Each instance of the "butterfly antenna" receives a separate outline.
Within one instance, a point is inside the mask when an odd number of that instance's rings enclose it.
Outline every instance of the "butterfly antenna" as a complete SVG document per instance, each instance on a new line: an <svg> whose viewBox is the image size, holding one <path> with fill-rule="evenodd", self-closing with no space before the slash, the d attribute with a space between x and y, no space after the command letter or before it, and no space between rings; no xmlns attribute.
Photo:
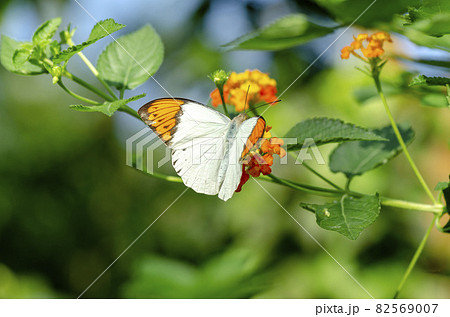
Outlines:
<svg viewBox="0 0 450 317"><path fill-rule="evenodd" d="M281 102L281 99L277 99L277 100L271 102L267 102L258 106L251 108L250 108L246 111L250 111L264 106L270 105L273 105L279 102Z"/></svg>
<svg viewBox="0 0 450 317"><path fill-rule="evenodd" d="M246 108L248 95L249 93L250 85L248 85L247 92L246 91L246 96L244 106L244 110Z"/></svg>

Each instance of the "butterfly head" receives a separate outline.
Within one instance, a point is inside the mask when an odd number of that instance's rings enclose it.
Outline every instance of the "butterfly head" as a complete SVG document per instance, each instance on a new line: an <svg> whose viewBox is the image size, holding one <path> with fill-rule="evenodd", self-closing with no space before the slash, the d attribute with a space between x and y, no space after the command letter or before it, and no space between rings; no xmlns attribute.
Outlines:
<svg viewBox="0 0 450 317"><path fill-rule="evenodd" d="M243 112L244 113L241 113L235 117L234 116L233 121L235 121L239 123L240 124L242 123L249 118L247 114Z"/></svg>

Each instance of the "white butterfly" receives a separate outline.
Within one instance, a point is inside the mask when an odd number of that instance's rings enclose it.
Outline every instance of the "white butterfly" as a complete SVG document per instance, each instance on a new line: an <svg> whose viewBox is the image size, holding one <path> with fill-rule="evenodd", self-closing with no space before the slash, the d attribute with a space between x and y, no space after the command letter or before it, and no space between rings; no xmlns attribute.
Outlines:
<svg viewBox="0 0 450 317"><path fill-rule="evenodd" d="M163 98L151 101L140 108L138 112L144 121L172 150L172 164L176 172L182 179L185 185L197 192L209 195L217 195L221 199L225 201L232 197L240 182L242 174L243 160L249 151L263 135L265 130L265 120L261 117L247 118L246 114L240 114L231 120L221 113L204 105L191 100L179 98Z"/></svg>

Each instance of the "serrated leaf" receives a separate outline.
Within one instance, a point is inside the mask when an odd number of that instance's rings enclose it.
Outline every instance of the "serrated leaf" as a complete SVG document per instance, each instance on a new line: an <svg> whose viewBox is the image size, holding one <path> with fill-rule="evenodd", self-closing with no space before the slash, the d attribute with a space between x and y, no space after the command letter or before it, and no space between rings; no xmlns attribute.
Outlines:
<svg viewBox="0 0 450 317"><path fill-rule="evenodd" d="M389 141L361 141L349 142L341 144L331 153L329 166L334 173L340 172L344 173L347 177L351 177L362 174L365 172L387 163L391 159L401 152L401 147L397 140L391 125L380 129L371 130L376 134L387 139ZM408 124L399 124L398 127L403 138L406 144L411 143L414 137L414 132Z"/></svg>
<svg viewBox="0 0 450 317"><path fill-rule="evenodd" d="M101 54L98 59L97 66L100 76L110 85L120 89L133 89L144 83L147 80L159 69L163 59L163 45L161 39L155 31L149 24L130 34L118 38L116 42L111 42Z"/></svg>
<svg viewBox="0 0 450 317"><path fill-rule="evenodd" d="M52 59L53 62L57 64L68 61L71 57L77 53L82 51L83 49L92 44L92 43L87 42L83 42L82 44L75 45L68 48L55 55Z"/></svg>
<svg viewBox="0 0 450 317"><path fill-rule="evenodd" d="M367 195L360 198L355 198L344 195L337 201L321 205L313 204L301 203L300 206L308 210L315 212L316 216L316 221L319 226L327 230L335 231L353 240L357 239L361 232L371 224L373 223L378 216L380 211L380 202L378 194L371 196Z"/></svg>
<svg viewBox="0 0 450 317"><path fill-rule="evenodd" d="M117 23L112 19L112 18L100 21L94 25L93 29L92 29L88 39L87 42L94 42L107 36L125 27L125 25Z"/></svg>
<svg viewBox="0 0 450 317"><path fill-rule="evenodd" d="M22 42L15 41L15 40L4 35L2 35L1 39L1 43L0 60L2 65L9 71L17 74L26 75L36 75L41 74L46 72L45 68L32 64L28 61L20 65L13 62L13 57L15 53L18 49L22 49Z"/></svg>
<svg viewBox="0 0 450 317"><path fill-rule="evenodd" d="M22 65L29 60L32 52L30 50L21 48L15 51L13 57L13 64L14 64L20 67L20 65Z"/></svg>
<svg viewBox="0 0 450 317"><path fill-rule="evenodd" d="M34 33L33 38L32 36L32 41L34 45L40 45L44 44L44 47L47 43L46 42L52 38L61 24L61 19L60 17L49 20L45 22L40 26L38 28Z"/></svg>
<svg viewBox="0 0 450 317"><path fill-rule="evenodd" d="M309 21L306 15L302 14L291 14L283 17L266 26L240 37L235 40L224 45L223 46L236 50L237 49L266 50L278 50L300 45L318 37L321 37L334 31L334 28L325 27L315 24Z"/></svg>
<svg viewBox="0 0 450 317"><path fill-rule="evenodd" d="M424 85L431 86L439 85L444 86L450 84L450 78L442 77L429 77L424 75L421 75L414 77L411 81L409 85L410 86Z"/></svg>
<svg viewBox="0 0 450 317"><path fill-rule="evenodd" d="M79 104L69 106L69 108L75 110L83 112L100 112L105 114L110 117L121 107L132 101L140 99L146 96L144 95L146 94L141 94L131 98L118 100L111 102L104 102L103 104L95 106L87 106Z"/></svg>
<svg viewBox="0 0 450 317"><path fill-rule="evenodd" d="M355 124L346 123L337 119L332 119L324 117L308 119L297 124L286 133L285 138L297 138L297 144L288 144L287 149L290 151L301 149L305 142L305 139L312 138L317 146L318 145L347 141L366 140L376 140L381 141L386 139L364 128L353 125Z"/></svg>
<svg viewBox="0 0 450 317"><path fill-rule="evenodd" d="M126 25L116 23L113 19L106 19L98 22L93 28L87 41L77 45L72 46L62 51L52 58L54 63L59 63L68 61L73 55L81 51L87 47L93 44L97 41L107 36L112 33L122 29Z"/></svg>
<svg viewBox="0 0 450 317"><path fill-rule="evenodd" d="M407 17L410 22L408 26L435 37L439 37L450 32L450 26L448 22L450 17L450 2L446 1L426 0L422 0L419 5L410 8Z"/></svg>

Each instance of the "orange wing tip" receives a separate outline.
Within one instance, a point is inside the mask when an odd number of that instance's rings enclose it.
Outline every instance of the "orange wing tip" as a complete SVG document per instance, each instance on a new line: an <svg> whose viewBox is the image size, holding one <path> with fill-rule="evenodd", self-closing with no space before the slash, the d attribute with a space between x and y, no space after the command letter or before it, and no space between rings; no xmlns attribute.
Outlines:
<svg viewBox="0 0 450 317"><path fill-rule="evenodd" d="M141 107L138 111L138 113L145 122L163 141L167 143L171 139L173 134L173 130L176 126L177 122L177 116L181 110L181 106L186 102L180 99L163 98L161 99L157 99L150 102Z"/></svg>
<svg viewBox="0 0 450 317"><path fill-rule="evenodd" d="M246 142L245 148L244 149L241 155L241 158L244 158L253 147L263 135L265 131L266 122L265 121L262 117L259 117L258 121L256 122L255 126L252 131Z"/></svg>

